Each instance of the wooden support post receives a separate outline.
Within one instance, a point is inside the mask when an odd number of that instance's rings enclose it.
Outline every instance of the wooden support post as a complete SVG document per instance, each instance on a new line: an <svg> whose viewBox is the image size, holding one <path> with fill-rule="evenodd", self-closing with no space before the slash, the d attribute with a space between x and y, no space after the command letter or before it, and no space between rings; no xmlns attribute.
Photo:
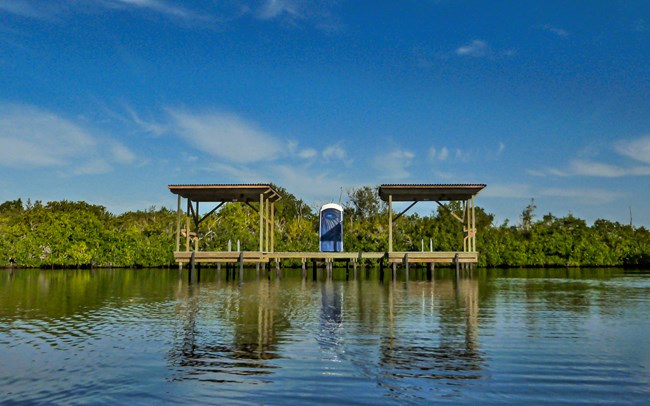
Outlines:
<svg viewBox="0 0 650 406"><path fill-rule="evenodd" d="M388 244L388 253L392 252L393 248L393 243L392 222L392 195L388 195L388 216L389 228L388 233L389 231Z"/></svg>
<svg viewBox="0 0 650 406"><path fill-rule="evenodd" d="M263 215L264 211L263 209L264 207L264 195L260 193L259 221L259 251L263 253L264 233Z"/></svg>
<svg viewBox="0 0 650 406"><path fill-rule="evenodd" d="M274 249L274 206L275 202L271 202L271 231L270 235L271 243L270 252L275 252Z"/></svg>
<svg viewBox="0 0 650 406"><path fill-rule="evenodd" d="M314 281L317 280L317 264L316 259L312 259L312 277Z"/></svg>
<svg viewBox="0 0 650 406"><path fill-rule="evenodd" d="M181 218L181 210L182 198L179 193L178 197L177 202L178 200L177 207L177 221L176 240L176 252L180 251L180 240Z"/></svg>
<svg viewBox="0 0 650 406"><path fill-rule="evenodd" d="M244 253L242 252L240 252L238 260L239 264L239 279L241 283L243 281L244 263L244 259L243 257Z"/></svg>
<svg viewBox="0 0 650 406"><path fill-rule="evenodd" d="M186 251L189 252L190 250L190 224L189 215L191 202L190 202L188 198L188 213L186 219L186 229L185 227L186 235Z"/></svg>
<svg viewBox="0 0 650 406"><path fill-rule="evenodd" d="M477 232L476 227L475 204L475 198L476 197L472 196L472 232L473 230L472 237L472 252L476 252L477 251L476 244L476 236Z"/></svg>
<svg viewBox="0 0 650 406"><path fill-rule="evenodd" d="M397 269L396 264L394 261L392 264L392 279L395 280L396 280Z"/></svg>
<svg viewBox="0 0 650 406"><path fill-rule="evenodd" d="M306 279L306 259L304 258L301 259L302 277L304 279Z"/></svg>
<svg viewBox="0 0 650 406"><path fill-rule="evenodd" d="M190 259L190 261L188 273L188 277L189 283L192 283L193 281L194 276L195 272L195 252L192 252Z"/></svg>
<svg viewBox="0 0 650 406"><path fill-rule="evenodd" d="M405 253L403 260L403 263L405 271L405 278L408 282L409 276L409 266L408 257L408 253Z"/></svg>
<svg viewBox="0 0 650 406"><path fill-rule="evenodd" d="M458 275L459 269L460 271L460 266L459 257L458 253L456 253L454 259L454 261L456 265L456 272Z"/></svg>
<svg viewBox="0 0 650 406"><path fill-rule="evenodd" d="M270 251L269 242L269 236L270 224L269 220L270 216L270 202L267 200L265 204L265 251L268 252Z"/></svg>
<svg viewBox="0 0 650 406"><path fill-rule="evenodd" d="M277 258L275 263L276 265L276 277L279 278L281 277L281 263L279 258Z"/></svg>

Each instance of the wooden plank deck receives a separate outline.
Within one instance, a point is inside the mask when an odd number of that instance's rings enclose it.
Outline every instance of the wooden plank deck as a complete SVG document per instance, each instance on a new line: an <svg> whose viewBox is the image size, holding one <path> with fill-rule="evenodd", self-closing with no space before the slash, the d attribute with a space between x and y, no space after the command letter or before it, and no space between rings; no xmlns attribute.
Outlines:
<svg viewBox="0 0 650 406"><path fill-rule="evenodd" d="M330 262L339 260L358 261L365 259L379 260L385 258L390 263L433 263L474 263L478 263L478 252L392 252L388 253L382 252L274 252L270 253L255 251L245 251L241 252L229 251L195 251L194 256L194 262L213 263L227 263L231 262L258 263L288 259L317 260ZM177 263L190 263L193 251L175 251L174 256Z"/></svg>

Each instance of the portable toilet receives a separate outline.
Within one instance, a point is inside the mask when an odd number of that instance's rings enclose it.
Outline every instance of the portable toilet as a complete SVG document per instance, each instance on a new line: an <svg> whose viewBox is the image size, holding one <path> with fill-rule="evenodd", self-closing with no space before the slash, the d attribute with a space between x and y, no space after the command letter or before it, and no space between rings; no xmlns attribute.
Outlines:
<svg viewBox="0 0 650 406"><path fill-rule="evenodd" d="M319 212L320 223L319 226L319 244L321 252L343 252L343 209L339 204L330 203L322 206Z"/></svg>

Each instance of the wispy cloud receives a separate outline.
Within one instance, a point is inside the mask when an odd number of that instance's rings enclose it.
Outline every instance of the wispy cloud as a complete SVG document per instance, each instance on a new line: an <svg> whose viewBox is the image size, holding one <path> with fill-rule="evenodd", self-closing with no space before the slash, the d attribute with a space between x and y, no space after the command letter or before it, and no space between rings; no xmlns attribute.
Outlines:
<svg viewBox="0 0 650 406"><path fill-rule="evenodd" d="M646 176L650 175L650 166L639 165L633 166L623 166L604 163L591 160L585 160L575 159L570 161L569 165L565 169L552 168L548 168L544 170L529 170L528 173L534 176L542 176L549 175L563 177L578 176L614 178L629 176Z"/></svg>
<svg viewBox="0 0 650 406"><path fill-rule="evenodd" d="M378 155L374 160L373 165L376 169L381 170L384 175L387 179L398 180L409 178L410 172L406 169L410 167L415 156L413 152L399 148L397 148L385 154Z"/></svg>
<svg viewBox="0 0 650 406"><path fill-rule="evenodd" d="M42 2L38 4L28 0L0 0L0 12L3 12L23 17L40 19L45 18L57 11L57 7L53 7L52 3L46 2Z"/></svg>
<svg viewBox="0 0 650 406"><path fill-rule="evenodd" d="M478 57L482 57L487 55L489 51L489 46L487 42L483 40L476 39L467 44L461 46L455 50L455 53L460 56Z"/></svg>
<svg viewBox="0 0 650 406"><path fill-rule="evenodd" d="M272 160L284 155L287 146L271 134L261 129L256 125L234 114L217 111L213 111L200 113L169 109L168 112L172 118L174 131L199 150L219 158L227 162L243 163Z"/></svg>
<svg viewBox="0 0 650 406"><path fill-rule="evenodd" d="M54 20L71 15L104 12L119 12L124 11L154 14L162 16L181 25L202 28L222 28L228 23L247 17L268 21L274 20L288 22L290 26L296 26L300 23L310 25L325 31L335 31L341 26L331 9L337 1L325 0L241 0L222 2L184 2L180 0L88 0L84 1L74 0L46 1L38 0L0 0L0 13L7 13L26 18L46 20Z"/></svg>
<svg viewBox="0 0 650 406"><path fill-rule="evenodd" d="M322 155L325 160L338 160L345 161L347 157L347 152L341 145L341 143L337 143L329 146L324 149Z"/></svg>
<svg viewBox="0 0 650 406"><path fill-rule="evenodd" d="M307 149L303 149L298 152L298 156L303 159L309 159L314 157L318 155L318 153L315 149L311 148L305 148Z"/></svg>
<svg viewBox="0 0 650 406"><path fill-rule="evenodd" d="M325 31L335 31L339 29L340 23L331 10L337 2L330 0L262 0L258 6L254 9L254 16L261 20L279 20L287 22L293 25L299 22L303 22Z"/></svg>
<svg viewBox="0 0 650 406"><path fill-rule="evenodd" d="M535 28L554 34L561 37L568 37L570 33L566 30L549 24L539 24L541 25L536 25Z"/></svg>
<svg viewBox="0 0 650 406"><path fill-rule="evenodd" d="M650 136L646 136L638 138L620 141L607 147L608 159L612 158L613 152L639 163L632 165L606 163L598 160L600 148L586 148L578 155L585 155L589 157L588 159L576 159L570 160L568 166L564 168L558 168L534 169L526 171L533 176L544 176L548 175L565 177L574 176L586 176L593 177L614 178L630 176L650 176Z"/></svg>
<svg viewBox="0 0 650 406"><path fill-rule="evenodd" d="M301 3L289 0L265 0L260 6L256 14L259 19L271 19L276 18L285 14L292 17L302 17L299 8L300 4Z"/></svg>
<svg viewBox="0 0 650 406"><path fill-rule="evenodd" d="M582 188L572 188L568 189L556 188L548 188L539 190L539 196L555 197L569 199L581 204L592 205L599 205L613 202L625 195L620 192L602 189Z"/></svg>
<svg viewBox="0 0 650 406"><path fill-rule="evenodd" d="M440 149L439 150L432 146L429 150L429 154L428 155L430 160L433 161L444 161L448 158L449 154L449 153L448 147L444 146Z"/></svg>
<svg viewBox="0 0 650 406"><path fill-rule="evenodd" d="M636 139L623 141L620 142L615 145L615 150L620 154L645 164L650 164L650 136L645 136Z"/></svg>
<svg viewBox="0 0 650 406"><path fill-rule="evenodd" d="M531 185L520 183L500 184L490 184L485 190L481 192L481 197L502 198L523 198L528 199L533 196L532 189Z"/></svg>
<svg viewBox="0 0 650 406"><path fill-rule="evenodd" d="M184 19L195 18L200 16L196 13L177 5L173 5L161 0L104 0L104 3L109 4L122 5L128 7L150 10L158 13L175 17L179 17Z"/></svg>
<svg viewBox="0 0 650 406"><path fill-rule="evenodd" d="M112 171L112 164L128 164L135 161L135 153L119 142L100 135L70 120L51 112L27 105L3 104L0 107L0 165L13 168L58 168L73 174L94 174Z"/></svg>

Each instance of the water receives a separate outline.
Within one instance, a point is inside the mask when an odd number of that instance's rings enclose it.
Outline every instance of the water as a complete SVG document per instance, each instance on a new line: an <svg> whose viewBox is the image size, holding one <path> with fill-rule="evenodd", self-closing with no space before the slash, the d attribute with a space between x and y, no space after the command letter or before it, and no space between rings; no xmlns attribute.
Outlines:
<svg viewBox="0 0 650 406"><path fill-rule="evenodd" d="M281 280L270 274L247 270L243 281L216 270L203 270L200 284L188 284L186 272L155 270L36 270L0 271L0 403L133 404L169 403L286 404L323 403L363 404L478 403L646 403L650 396L650 274L617 270L477 270L456 276L451 270L436 270L434 281L427 281L425 273L411 270L408 282L402 272L394 282L387 275L380 281L378 269L360 270L357 276L337 268L332 281L324 278L302 280L300 270L285 270Z"/></svg>

